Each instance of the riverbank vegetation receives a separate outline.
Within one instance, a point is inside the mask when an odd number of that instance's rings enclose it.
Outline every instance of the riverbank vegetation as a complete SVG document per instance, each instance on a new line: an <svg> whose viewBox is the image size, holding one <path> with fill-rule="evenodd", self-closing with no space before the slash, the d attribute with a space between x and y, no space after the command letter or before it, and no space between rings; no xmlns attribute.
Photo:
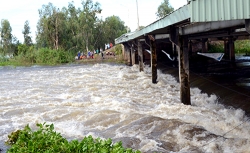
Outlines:
<svg viewBox="0 0 250 153"><path fill-rule="evenodd" d="M22 44L12 33L11 23L6 19L1 19L0 31L1 35L0 40L0 65L24 65L41 64L52 65L73 62L75 57L79 51L87 56L88 51L93 51L103 49L104 51L105 44L110 43L114 44L115 39L130 30L118 16L111 16L104 19L97 16L102 12L100 3L89 0L82 0L82 7L77 8L74 4L74 2L69 2L68 7L64 7L60 9L51 3L42 6L39 10L39 19L37 24L36 41L34 44L30 35L31 31L28 20L24 24L24 28L22 32L24 37L24 41Z"/></svg>
<svg viewBox="0 0 250 153"><path fill-rule="evenodd" d="M235 43L235 53L237 54L241 54L250 55L250 40L236 40ZM208 44L208 51L213 53L216 52L220 52L220 53L224 52L224 42L220 41L216 41L218 42L213 42Z"/></svg>
<svg viewBox="0 0 250 153"><path fill-rule="evenodd" d="M121 141L114 144L111 139L101 139L99 138L95 139L91 136L85 136L81 141L77 140L73 140L69 141L63 137L58 132L54 131L54 124L49 124L51 125L45 123L41 124L37 124L38 129L35 131L33 130L27 125L24 129L13 132L9 135L6 144L10 146L6 153L22 153L26 152L37 153L45 153L43 152L50 153L141 153L137 150L134 151L130 148L124 148Z"/></svg>

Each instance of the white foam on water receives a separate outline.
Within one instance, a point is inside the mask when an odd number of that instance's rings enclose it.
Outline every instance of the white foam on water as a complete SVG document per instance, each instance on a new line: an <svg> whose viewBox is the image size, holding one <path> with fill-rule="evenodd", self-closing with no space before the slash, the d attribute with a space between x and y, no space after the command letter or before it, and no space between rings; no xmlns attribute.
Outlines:
<svg viewBox="0 0 250 153"><path fill-rule="evenodd" d="M146 66L144 72L138 72L139 69L137 65L130 67L122 65L96 64L94 65L81 65L69 66L47 67L38 66L29 68L4 69L0 69L0 136L0 148L4 149L8 148L3 144L7 139L8 134L29 124L33 129L37 123L53 123L56 131L60 133L69 140L76 139L80 140L87 135L93 135L93 137L118 138L130 137L131 140L136 139L141 140L134 148L146 152L154 151L165 152L249 152L250 123L243 110L238 109L228 108L218 103L218 96L204 94L197 88L191 88L191 96L192 106L186 106L180 102L180 85L173 76L158 71L158 84L152 84L151 75L151 68ZM165 149L162 145L168 145Z"/></svg>

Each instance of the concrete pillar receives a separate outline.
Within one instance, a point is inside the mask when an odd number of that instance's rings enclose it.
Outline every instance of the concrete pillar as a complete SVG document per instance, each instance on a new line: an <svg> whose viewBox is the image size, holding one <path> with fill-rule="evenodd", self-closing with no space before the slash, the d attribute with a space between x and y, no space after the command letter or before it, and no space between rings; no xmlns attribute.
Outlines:
<svg viewBox="0 0 250 153"><path fill-rule="evenodd" d="M156 44L155 40L150 39L150 43L151 57L151 61L152 77L152 83L157 83L157 55L156 48Z"/></svg>
<svg viewBox="0 0 250 153"><path fill-rule="evenodd" d="M143 57L143 55L142 46L140 41L138 41L138 55L139 67L139 71L141 71L139 72L144 71Z"/></svg>
<svg viewBox="0 0 250 153"><path fill-rule="evenodd" d="M179 61L179 71L180 89L180 98L182 103L186 105L191 105L190 90L189 73L189 59L188 42L188 37L186 36L181 36L179 40L180 42L180 47L176 47L178 48L179 57L178 55Z"/></svg>

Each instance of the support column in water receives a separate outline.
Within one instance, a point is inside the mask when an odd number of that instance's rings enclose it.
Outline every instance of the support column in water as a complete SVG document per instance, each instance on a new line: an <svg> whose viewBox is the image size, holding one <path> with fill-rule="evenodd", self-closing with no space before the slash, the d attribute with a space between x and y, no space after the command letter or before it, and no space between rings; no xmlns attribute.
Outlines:
<svg viewBox="0 0 250 153"><path fill-rule="evenodd" d="M142 71L144 71L143 67L144 68L143 62L143 58L142 45L140 41L138 39L138 55L139 65L139 69L140 73Z"/></svg>
<svg viewBox="0 0 250 153"><path fill-rule="evenodd" d="M233 62L235 61L235 48L234 41L233 37L229 37L229 49L230 57L230 61Z"/></svg>
<svg viewBox="0 0 250 153"><path fill-rule="evenodd" d="M156 43L154 38L151 34L149 37L150 39L150 43L151 57L151 61L152 77L152 83L157 83L157 56L156 47Z"/></svg>
<svg viewBox="0 0 250 153"><path fill-rule="evenodd" d="M180 36L179 38L180 44L181 45L177 47L178 51L179 65L179 71L180 89L180 98L182 103L186 105L191 105L190 90L189 72L189 59L188 42L188 36Z"/></svg>
<svg viewBox="0 0 250 153"><path fill-rule="evenodd" d="M133 44L132 43L131 52L131 57L132 61L131 65L132 67L135 63L135 48Z"/></svg>

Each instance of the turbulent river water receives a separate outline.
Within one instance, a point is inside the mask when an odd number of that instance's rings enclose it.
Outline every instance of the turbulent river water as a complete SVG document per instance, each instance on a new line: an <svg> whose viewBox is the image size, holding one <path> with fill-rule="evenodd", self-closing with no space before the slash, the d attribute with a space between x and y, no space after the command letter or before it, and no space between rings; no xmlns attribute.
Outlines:
<svg viewBox="0 0 250 153"><path fill-rule="evenodd" d="M150 68L146 67L144 72L138 72L138 66L129 67L124 65L106 64L95 64L93 65L72 65L48 67L43 66L23 67L0 67L0 147L5 153L8 147L4 143L7 139L8 134L29 124L31 128L35 128L36 123L53 123L56 131L61 133L67 140L77 139L81 140L84 136L91 135L94 137L109 138L113 138L113 142L122 141L124 146L139 150L146 153L155 152L176 152L180 153L189 152L197 153L204 152L220 153L223 152L227 153L231 152L244 153L250 152L250 121L243 110L239 109L227 108L221 104L219 104L216 96L203 93L197 88L191 88L191 96L192 106L183 105L180 101L180 97L179 84L173 76L165 74L158 70L158 84L152 84L151 79L151 72Z"/></svg>

